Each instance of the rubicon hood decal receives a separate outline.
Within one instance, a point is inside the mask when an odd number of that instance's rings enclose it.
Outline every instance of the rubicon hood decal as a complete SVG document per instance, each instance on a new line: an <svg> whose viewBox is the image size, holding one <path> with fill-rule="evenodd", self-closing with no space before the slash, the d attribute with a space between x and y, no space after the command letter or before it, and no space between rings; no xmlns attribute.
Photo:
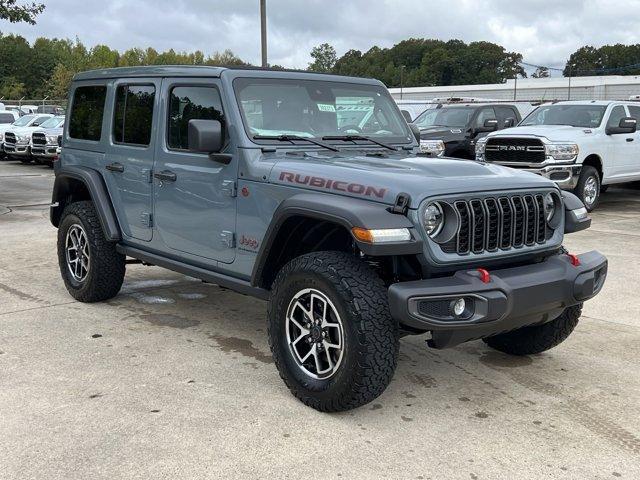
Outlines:
<svg viewBox="0 0 640 480"><path fill-rule="evenodd" d="M352 183L339 180L315 176L305 175L282 171L279 176L279 180L284 182L302 185L307 185L313 187L342 192L347 192L358 195L376 197L382 199L387 191L386 188L370 186L358 183Z"/></svg>

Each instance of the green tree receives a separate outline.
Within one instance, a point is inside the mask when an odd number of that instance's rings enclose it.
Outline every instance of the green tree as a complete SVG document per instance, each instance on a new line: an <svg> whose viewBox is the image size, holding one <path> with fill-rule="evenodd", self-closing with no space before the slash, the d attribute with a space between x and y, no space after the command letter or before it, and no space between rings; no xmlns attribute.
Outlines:
<svg viewBox="0 0 640 480"><path fill-rule="evenodd" d="M564 76L580 76L613 74L640 75L640 44L625 45L621 44L605 45L599 48L591 46L584 46L572 53L566 64L563 72Z"/></svg>
<svg viewBox="0 0 640 480"><path fill-rule="evenodd" d="M543 66L538 66L532 76L534 78L548 78L550 75L549 70L548 68Z"/></svg>
<svg viewBox="0 0 640 480"><path fill-rule="evenodd" d="M63 99L67 98L68 92L75 73L63 64L57 64L54 69L52 74L47 84L47 94L50 98L59 99Z"/></svg>
<svg viewBox="0 0 640 480"><path fill-rule="evenodd" d="M0 96L9 99L19 99L26 95L26 89L24 83L20 82L14 77L5 77L0 84Z"/></svg>
<svg viewBox="0 0 640 480"><path fill-rule="evenodd" d="M12 23L26 22L32 25L36 23L35 19L39 14L43 12L45 8L44 4L36 3L34 2L24 5L17 4L17 0L0 0L0 20L7 20Z"/></svg>
<svg viewBox="0 0 640 480"><path fill-rule="evenodd" d="M324 43L313 48L310 53L313 60L314 61L308 65L308 70L318 72L324 72L326 73L331 71L335 65L337 60L337 56L334 47L327 43Z"/></svg>

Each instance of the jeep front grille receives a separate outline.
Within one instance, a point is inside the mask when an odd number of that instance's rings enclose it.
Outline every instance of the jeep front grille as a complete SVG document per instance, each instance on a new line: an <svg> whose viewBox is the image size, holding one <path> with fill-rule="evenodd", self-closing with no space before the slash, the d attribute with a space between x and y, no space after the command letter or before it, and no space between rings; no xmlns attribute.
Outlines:
<svg viewBox="0 0 640 480"><path fill-rule="evenodd" d="M47 142L45 134L40 132L36 132L32 134L32 141L33 145L43 145L43 146L47 144Z"/></svg>
<svg viewBox="0 0 640 480"><path fill-rule="evenodd" d="M14 144L16 144L16 138L15 134L11 132L7 132L6 134L5 132L5 143Z"/></svg>
<svg viewBox="0 0 640 480"><path fill-rule="evenodd" d="M553 232L547 225L545 218L543 194L526 194L522 195L491 197L479 199L453 201L452 205L458 214L459 224L456 234L450 241L441 245L443 252L464 255L472 253L477 254L544 244L551 236Z"/></svg>
<svg viewBox="0 0 640 480"><path fill-rule="evenodd" d="M498 137L488 139L485 149L485 158L487 162L508 163L541 163L545 161L546 155L544 144L539 139L533 138L505 138Z"/></svg>

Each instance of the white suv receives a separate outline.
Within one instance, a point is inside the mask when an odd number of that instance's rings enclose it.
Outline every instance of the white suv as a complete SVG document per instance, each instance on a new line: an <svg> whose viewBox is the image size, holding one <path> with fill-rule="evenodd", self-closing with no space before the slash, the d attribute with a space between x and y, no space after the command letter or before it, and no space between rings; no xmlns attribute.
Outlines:
<svg viewBox="0 0 640 480"><path fill-rule="evenodd" d="M574 191L584 203L588 210L593 210L598 203L601 191L611 184L640 180L640 133L635 129L640 115L640 104L636 102L614 101L568 101L542 105L532 112L515 128L493 132L476 144L476 159L531 171L555 181L561 188Z"/></svg>

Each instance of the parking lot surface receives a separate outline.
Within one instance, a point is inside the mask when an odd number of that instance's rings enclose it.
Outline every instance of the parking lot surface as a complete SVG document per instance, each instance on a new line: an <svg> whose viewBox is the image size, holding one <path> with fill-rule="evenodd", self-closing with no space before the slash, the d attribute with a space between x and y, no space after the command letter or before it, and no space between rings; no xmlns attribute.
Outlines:
<svg viewBox="0 0 640 480"><path fill-rule="evenodd" d="M56 232L47 219L54 173L46 167L0 161L0 465L1 479L177 478L512 479L640 479L640 186L608 190L593 217L593 228L566 238L568 250L578 253L596 248L609 257L609 278L602 293L586 305L576 332L561 346L538 356L514 358L491 350L479 341L442 351L428 349L422 337L408 337L401 340L401 356L393 383L379 399L361 409L341 414L323 414L304 406L288 392L271 361L266 334L266 303L156 267L129 266L123 290L115 299L101 304L78 304L67 294L59 275L55 248Z"/></svg>

